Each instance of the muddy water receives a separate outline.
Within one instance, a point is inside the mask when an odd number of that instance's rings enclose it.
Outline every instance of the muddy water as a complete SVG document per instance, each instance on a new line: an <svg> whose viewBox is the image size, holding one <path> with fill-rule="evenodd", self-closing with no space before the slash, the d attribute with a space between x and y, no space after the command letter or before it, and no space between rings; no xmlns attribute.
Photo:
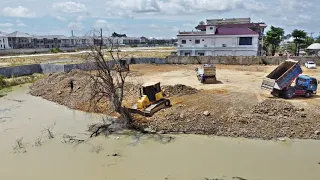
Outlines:
<svg viewBox="0 0 320 180"><path fill-rule="evenodd" d="M0 98L0 179L9 180L23 179L28 180L69 180L73 179L82 180L92 179L97 180L113 179L126 180L162 180L166 179L183 180L200 180L217 178L222 179L235 179L239 177L251 180L299 180L303 179L314 180L320 179L320 141L302 141L298 140L281 142L224 138L201 136L175 136L175 140L170 143L164 143L155 138L144 136L138 140L132 137L124 136L99 137L77 146L62 143L62 135L66 133L82 137L87 125L99 120L101 117L71 110L65 107L28 95L27 87L18 88L4 98ZM25 153L14 153L13 146L15 146L16 138L24 137ZM43 129L54 124L54 139L48 139L46 133ZM34 146L35 140L41 136L44 141L41 146ZM115 154L120 156L111 156Z"/></svg>

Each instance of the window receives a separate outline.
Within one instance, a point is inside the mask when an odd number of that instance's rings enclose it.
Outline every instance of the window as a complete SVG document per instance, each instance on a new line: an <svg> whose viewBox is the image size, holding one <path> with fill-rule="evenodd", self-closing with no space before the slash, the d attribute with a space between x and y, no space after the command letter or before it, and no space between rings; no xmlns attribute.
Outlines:
<svg viewBox="0 0 320 180"><path fill-rule="evenodd" d="M210 27L210 30L213 30L213 27Z"/></svg>
<svg viewBox="0 0 320 180"><path fill-rule="evenodd" d="M190 53L187 53L186 51L185 56L190 56Z"/></svg>
<svg viewBox="0 0 320 180"><path fill-rule="evenodd" d="M252 37L240 37L239 40L239 45L252 45Z"/></svg>
<svg viewBox="0 0 320 180"><path fill-rule="evenodd" d="M204 39L201 40L204 41Z"/></svg>
<svg viewBox="0 0 320 180"><path fill-rule="evenodd" d="M206 54L204 53L198 53L199 56L204 56Z"/></svg>
<svg viewBox="0 0 320 180"><path fill-rule="evenodd" d="M222 47L227 47L227 44L222 44Z"/></svg>
<svg viewBox="0 0 320 180"><path fill-rule="evenodd" d="M182 40L182 44L186 44L186 40Z"/></svg>
<svg viewBox="0 0 320 180"><path fill-rule="evenodd" d="M195 40L195 44L200 44L200 40Z"/></svg>

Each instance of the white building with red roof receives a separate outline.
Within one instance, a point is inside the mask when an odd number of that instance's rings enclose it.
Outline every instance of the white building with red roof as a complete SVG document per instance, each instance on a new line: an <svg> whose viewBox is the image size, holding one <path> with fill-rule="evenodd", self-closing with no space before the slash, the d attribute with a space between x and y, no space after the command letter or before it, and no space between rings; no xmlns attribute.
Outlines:
<svg viewBox="0 0 320 180"><path fill-rule="evenodd" d="M207 20L207 24L203 25L199 25L195 28L199 31L183 32L179 32L178 36L178 41L177 52L178 56L254 56L261 55L262 44L263 44L262 40L263 32L266 26L264 23L250 23L250 18L248 23L244 18L240 18L237 23L237 19L228 19L224 22L223 20Z"/></svg>

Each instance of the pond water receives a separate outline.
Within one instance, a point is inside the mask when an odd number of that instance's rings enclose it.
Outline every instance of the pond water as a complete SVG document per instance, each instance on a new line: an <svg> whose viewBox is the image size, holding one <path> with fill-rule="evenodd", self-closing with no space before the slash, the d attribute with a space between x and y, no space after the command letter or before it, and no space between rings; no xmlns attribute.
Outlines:
<svg viewBox="0 0 320 180"><path fill-rule="evenodd" d="M166 144L157 137L143 136L138 140L132 136L119 136L99 137L78 145L62 143L64 134L74 135L80 138L85 136L87 125L100 121L101 115L94 115L72 110L56 104L28 94L28 85L16 88L5 97L0 98L0 179L7 180L23 179L28 180L69 180L73 179L80 180L104 180L108 179L131 180L182 180L229 179L268 180L320 180L320 141L306 140L289 140L285 142L279 142L204 136L186 135L180 135L174 136L174 140ZM13 149L21 137L26 150L17 152ZM47 139L46 127L51 127L55 138ZM42 139L41 146L34 146L38 138ZM164 135L164 139L169 137Z"/></svg>

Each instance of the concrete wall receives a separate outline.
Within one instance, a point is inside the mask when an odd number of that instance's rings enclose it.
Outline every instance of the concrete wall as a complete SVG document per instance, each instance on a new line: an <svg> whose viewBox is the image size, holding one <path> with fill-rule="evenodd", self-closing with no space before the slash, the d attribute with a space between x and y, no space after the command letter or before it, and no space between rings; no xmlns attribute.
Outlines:
<svg viewBox="0 0 320 180"><path fill-rule="evenodd" d="M262 64L266 63L272 65L277 65L281 63L287 59L287 57L285 56L274 57L270 56L265 56L260 57L252 56L200 56L191 56L187 57L179 56L169 56L166 61L166 63L171 64L189 64L206 63L221 64L242 65L258 64ZM300 64L304 64L306 61L310 61L311 60L317 62L315 63L320 65L320 58L318 57L290 57L290 58L295 60L300 61Z"/></svg>
<svg viewBox="0 0 320 180"><path fill-rule="evenodd" d="M248 65L261 64L266 63L272 65L277 65L281 63L287 59L286 57L259 57L237 56L221 56L217 57L199 56L190 57L174 56L170 56L166 59L162 58L134 58L127 61L131 64L191 64L208 63L219 64L242 65ZM50 64L50 63L27 65L23 66L9 67L0 68L0 75L4 75L6 77L30 75L36 73L43 73L45 74L57 72L69 72L74 69L87 70L94 70L98 68L96 63L92 62L91 63L69 64L64 65L62 64ZM290 57L293 59L299 61L302 65L307 61L313 60L320 65L320 57ZM116 61L108 61L109 65L113 67Z"/></svg>
<svg viewBox="0 0 320 180"><path fill-rule="evenodd" d="M19 66L13 67L8 67L0 68L0 75L2 75L6 77L15 77L29 75L36 73L42 73L42 70L40 65L38 64L34 64L32 65Z"/></svg>

